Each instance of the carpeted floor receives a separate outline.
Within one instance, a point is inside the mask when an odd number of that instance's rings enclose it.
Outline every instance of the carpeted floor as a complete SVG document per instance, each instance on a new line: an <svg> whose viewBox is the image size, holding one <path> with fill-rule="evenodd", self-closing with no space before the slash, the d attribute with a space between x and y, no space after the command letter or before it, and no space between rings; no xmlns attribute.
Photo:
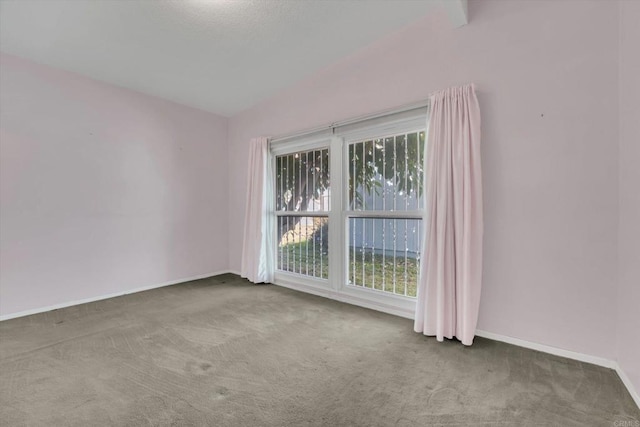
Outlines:
<svg viewBox="0 0 640 427"><path fill-rule="evenodd" d="M481 338L467 348L455 341L440 343L412 331L412 321L273 286L254 286L232 274L211 278L12 320L0 323L0 424L10 426L106 426L174 425L179 426L382 426L483 425L631 426L640 420L640 412L614 371Z"/></svg>

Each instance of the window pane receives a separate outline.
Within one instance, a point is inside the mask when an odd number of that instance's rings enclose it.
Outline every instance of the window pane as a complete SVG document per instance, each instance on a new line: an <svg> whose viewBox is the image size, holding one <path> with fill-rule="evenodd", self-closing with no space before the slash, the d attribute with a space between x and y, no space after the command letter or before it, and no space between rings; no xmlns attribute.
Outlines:
<svg viewBox="0 0 640 427"><path fill-rule="evenodd" d="M276 157L276 172L275 193L276 197L275 206L277 211L306 212L324 212L330 210L329 201L330 197L329 182L329 149L322 149L293 153Z"/></svg>
<svg viewBox="0 0 640 427"><path fill-rule="evenodd" d="M420 267L421 219L356 218L349 218L349 239L348 278L350 284L395 294L413 297L417 296L417 286Z"/></svg>
<svg viewBox="0 0 640 427"><path fill-rule="evenodd" d="M349 205L348 210L379 210L398 211L417 210L423 208L423 157L425 136L424 132L415 132L353 143L349 145L348 156L349 181L348 185Z"/></svg>
<svg viewBox="0 0 640 427"><path fill-rule="evenodd" d="M278 270L319 278L328 279L328 218L315 216L279 216L277 220L278 243L277 266Z"/></svg>

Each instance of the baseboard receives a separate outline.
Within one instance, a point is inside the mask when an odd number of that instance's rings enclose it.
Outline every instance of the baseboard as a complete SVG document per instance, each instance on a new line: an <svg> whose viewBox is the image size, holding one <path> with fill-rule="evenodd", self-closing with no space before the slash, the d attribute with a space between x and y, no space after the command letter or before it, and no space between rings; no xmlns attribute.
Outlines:
<svg viewBox="0 0 640 427"><path fill-rule="evenodd" d="M571 351L520 339L502 335L480 330L476 330L476 336L502 342L555 355L596 365L615 370L621 380L629 393L640 409L640 395L627 375L617 362L609 359L599 357Z"/></svg>
<svg viewBox="0 0 640 427"><path fill-rule="evenodd" d="M630 379L623 370L618 363L615 363L615 370L623 383L629 392L632 398L635 402L639 409L640 407L640 395L634 386Z"/></svg>
<svg viewBox="0 0 640 427"><path fill-rule="evenodd" d="M5 315L0 315L0 321L3 321L26 316L45 312L82 304L93 302L116 297L159 288L178 284L195 280L203 279L231 272L227 270L220 271L194 276L152 285L140 287L120 292L82 299L29 310L12 313Z"/></svg>
<svg viewBox="0 0 640 427"><path fill-rule="evenodd" d="M482 337L498 341L555 355L596 365L612 369L615 368L616 362L608 359L572 351L524 340L502 335L480 330L476 330L476 336Z"/></svg>

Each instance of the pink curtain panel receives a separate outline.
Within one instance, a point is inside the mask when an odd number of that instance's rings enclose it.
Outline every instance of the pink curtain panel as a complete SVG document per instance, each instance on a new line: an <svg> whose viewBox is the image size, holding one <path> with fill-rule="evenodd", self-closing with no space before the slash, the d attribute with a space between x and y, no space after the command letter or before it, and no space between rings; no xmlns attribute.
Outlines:
<svg viewBox="0 0 640 427"><path fill-rule="evenodd" d="M423 244L423 256L414 327L415 331L436 337L438 341L455 337L465 345L472 345L475 334L481 293L483 218L480 142L481 138L480 112L474 85L466 85L437 92L430 97L431 104L428 122L428 137L426 147L426 190L425 234Z"/></svg>

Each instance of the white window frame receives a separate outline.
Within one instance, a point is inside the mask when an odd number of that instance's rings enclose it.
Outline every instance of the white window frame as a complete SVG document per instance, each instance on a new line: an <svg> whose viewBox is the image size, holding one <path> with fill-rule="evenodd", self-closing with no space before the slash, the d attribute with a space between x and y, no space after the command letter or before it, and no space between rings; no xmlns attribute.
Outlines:
<svg viewBox="0 0 640 427"><path fill-rule="evenodd" d="M276 156L285 155L312 150L329 149L329 167L331 172L333 166L332 161L332 142L333 138L329 132L323 132L311 135L300 138L295 138L281 141L276 144L271 144L270 154L271 170L276 171ZM311 216L316 217L328 217L331 225L331 212L334 208L334 200L333 191L331 191L330 202L330 209L327 211L277 211L272 207L272 225L274 248L274 255L273 259L277 259L278 248L277 229L277 223L278 217L290 217L294 216L305 217ZM330 250L329 255L329 280L278 270L276 265L274 276L274 280L275 284L303 281L309 285L321 288L327 288L327 283L332 281L331 273L332 271L331 264L332 262ZM331 231L333 227L329 226L329 247L331 247ZM274 198L273 194L268 197Z"/></svg>
<svg viewBox="0 0 640 427"><path fill-rule="evenodd" d="M425 108L351 124L328 130L301 137L295 137L279 140L271 145L271 160L275 170L275 156L322 148L329 148L329 162L331 185L330 208L327 214L329 221L328 251L329 267L328 280L277 270L274 275L274 284L408 318L414 318L416 298L348 284L349 250L349 242L347 235L349 218L360 217L403 218L424 220L424 210L372 212L347 210L348 204L348 192L344 187L348 174L348 152L349 144L367 139L416 132L426 132L427 117ZM274 212L272 219L275 225L278 216L324 216L315 212ZM273 250L277 251L278 240L274 238L275 245Z"/></svg>

